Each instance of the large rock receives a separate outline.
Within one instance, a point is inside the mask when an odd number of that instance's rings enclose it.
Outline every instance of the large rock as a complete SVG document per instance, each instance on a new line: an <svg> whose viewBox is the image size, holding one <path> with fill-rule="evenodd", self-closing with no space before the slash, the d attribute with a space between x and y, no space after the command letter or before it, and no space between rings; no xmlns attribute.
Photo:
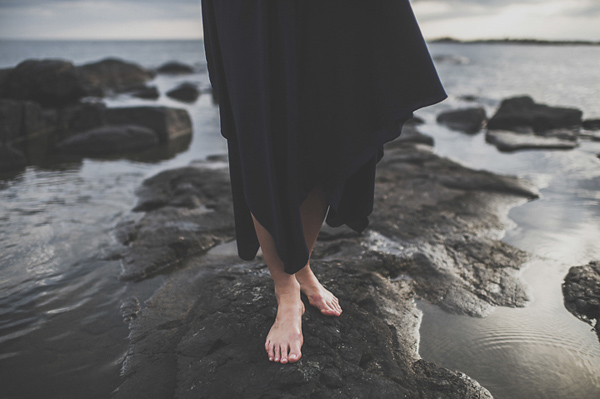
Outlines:
<svg viewBox="0 0 600 399"><path fill-rule="evenodd" d="M241 264L236 259L210 255L196 259L160 288L131 322L130 346L122 371L124 381L115 392L115 399L137 397L152 398L369 398L491 398L490 393L463 373L444 369L418 357L418 331L421 315L414 302L409 283L402 281L393 282L372 271L382 267L382 261L375 258L347 260L343 264L333 259L315 261L313 268L339 297L345 312L338 318L324 316L305 302L306 312L303 318L303 357L297 363L285 365L268 362L264 347L264 339L276 313L272 282L264 264L260 261Z"/></svg>
<svg viewBox="0 0 600 399"><path fill-rule="evenodd" d="M14 144L23 147L27 141L39 135L43 135L53 130L47 116L38 103L30 101L20 101L0 99L0 142Z"/></svg>
<svg viewBox="0 0 600 399"><path fill-rule="evenodd" d="M303 356L298 363L284 365L268 362L263 343L277 311L272 282L262 257L248 263L237 258L228 171L222 163L206 163L164 171L145 181L138 193L140 198L136 210L145 212L144 217L119 224L117 236L123 245L123 277L137 279L169 272L162 286L130 322L130 347L122 369L124 381L115 392L115 398L141 397L154 398L172 397L317 398L375 397L442 398L491 398L490 393L464 374L445 369L418 357L418 331L421 315L413 300L416 294L452 312L485 317L494 306L523 306L529 296L517 273L529 255L500 241L508 222L506 215L510 207L537 197L537 191L530 184L513 177L472 170L436 155L429 146L396 141L386 144L386 154L378 167L374 210L369 228L361 235L347 228L323 227L313 252L310 264L325 285L339 297L344 313L339 317L325 317L305 302Z"/></svg>
<svg viewBox="0 0 600 399"><path fill-rule="evenodd" d="M101 102L85 102L45 111L47 121L53 128L52 137L49 144L58 142L76 134L95 128L103 126L107 124L107 120L106 116L107 108L105 104Z"/></svg>
<svg viewBox="0 0 600 399"><path fill-rule="evenodd" d="M0 143L0 172L12 171L14 170L21 169L26 166L27 160L24 154L18 150L14 149L9 145Z"/></svg>
<svg viewBox="0 0 600 399"><path fill-rule="evenodd" d="M48 59L42 60L31 59L22 62L6 74L3 91L5 97L17 100L29 100L37 102L45 107L57 107L77 101L86 94L79 71L71 62L57 59Z"/></svg>
<svg viewBox="0 0 600 399"><path fill-rule="evenodd" d="M166 107L162 106L157 107L153 106L143 106L141 107L124 107L107 109L106 117L109 124L132 124L146 127L153 130L158 134L160 142L164 143L184 136L192 135L192 126L190 116L186 110Z"/></svg>
<svg viewBox="0 0 600 399"><path fill-rule="evenodd" d="M134 125L117 125L115 126L105 126L93 129L70 137L60 142L56 145L56 149L64 153L81 156L94 156L116 154L128 151L140 150L152 147L158 145L158 138L155 132L147 128Z"/></svg>
<svg viewBox="0 0 600 399"><path fill-rule="evenodd" d="M99 61L82 65L77 68L81 74L81 78L87 92L95 95L102 96L114 92L120 92L138 88L145 85L146 82L154 77L154 72L141 67L139 65L114 58L107 58Z"/></svg>
<svg viewBox="0 0 600 399"><path fill-rule="evenodd" d="M577 317L591 324L595 324L595 330L600 339L600 261L592 261L586 265L571 267L564 281L562 288L565 307L573 314Z"/></svg>
<svg viewBox="0 0 600 399"><path fill-rule="evenodd" d="M194 72L194 68L192 66L175 61L171 61L161 65L161 66L157 68L157 73L168 74L190 74Z"/></svg>
<svg viewBox="0 0 600 399"><path fill-rule="evenodd" d="M480 107L473 107L475 108L470 108L448 111L444 112L437 116L437 122L448 126L450 129L462 131L468 133L475 133L479 132L486 122L486 114L484 109Z"/></svg>
<svg viewBox="0 0 600 399"><path fill-rule="evenodd" d="M535 103L531 97L526 96L504 99L495 115L489 120L487 125L489 129L496 130L514 130L525 126L530 127L535 131L541 131L565 127L580 126L582 122L582 111L577 109L570 108L556 107Z"/></svg>
<svg viewBox="0 0 600 399"><path fill-rule="evenodd" d="M148 99L156 99L160 97L160 94L157 87L155 86L145 86L127 92L129 94L134 97Z"/></svg>
<svg viewBox="0 0 600 399"><path fill-rule="evenodd" d="M200 91L195 83L185 82L172 89L165 94L171 98L184 102L191 103L196 101L200 94Z"/></svg>
<svg viewBox="0 0 600 399"><path fill-rule="evenodd" d="M529 149L572 149L578 146L578 142L571 139L566 140L558 137L543 137L543 136L530 133L518 133L509 131L495 130L491 130L486 133L486 141L496 146L501 151L506 152Z"/></svg>

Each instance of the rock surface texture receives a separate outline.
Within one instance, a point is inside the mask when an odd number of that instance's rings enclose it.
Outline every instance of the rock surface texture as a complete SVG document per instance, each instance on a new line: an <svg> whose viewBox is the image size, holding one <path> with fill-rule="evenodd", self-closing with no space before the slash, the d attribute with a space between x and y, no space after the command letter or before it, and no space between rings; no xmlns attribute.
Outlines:
<svg viewBox="0 0 600 399"><path fill-rule="evenodd" d="M565 307L573 314L577 317L591 324L595 324L595 330L600 340L600 261L591 261L589 264L580 266L571 267L565 279L562 287Z"/></svg>
<svg viewBox="0 0 600 399"><path fill-rule="evenodd" d="M272 282L261 256L248 263L237 258L227 167L225 161L202 162L160 173L146 180L138 192L140 198L135 210L146 212L142 217L119 224L116 235L122 243L123 277L137 279L169 270L164 283L130 318L130 348L122 367L123 382L113 395L117 398L230 398L491 398L489 391L463 373L442 368L418 357L420 313L413 300L418 295L457 313L485 316L494 305L523 306L528 293L516 274L528 254L499 241L508 208L537 196L535 188L515 178L471 170L434 154L429 146L396 140L386 146L386 155L378 168L375 203L370 227L360 235L349 229L323 226L310 263L324 285L338 296L344 312L339 318L324 316L305 301L303 357L297 363L284 365L268 361L263 342L277 313Z"/></svg>
<svg viewBox="0 0 600 399"><path fill-rule="evenodd" d="M486 133L486 141L494 145L501 151L509 152L513 151L531 149L562 149L566 150L575 148L579 144L575 140L549 136L547 137L530 133L518 133L509 131L497 130L491 130Z"/></svg>

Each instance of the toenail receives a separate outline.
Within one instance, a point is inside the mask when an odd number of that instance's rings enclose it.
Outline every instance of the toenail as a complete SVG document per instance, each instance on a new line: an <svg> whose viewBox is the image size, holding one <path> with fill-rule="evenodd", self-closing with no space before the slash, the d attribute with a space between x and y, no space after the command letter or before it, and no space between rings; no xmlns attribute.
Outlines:
<svg viewBox="0 0 600 399"><path fill-rule="evenodd" d="M269 361L272 361L273 359L273 357L269 357Z"/></svg>

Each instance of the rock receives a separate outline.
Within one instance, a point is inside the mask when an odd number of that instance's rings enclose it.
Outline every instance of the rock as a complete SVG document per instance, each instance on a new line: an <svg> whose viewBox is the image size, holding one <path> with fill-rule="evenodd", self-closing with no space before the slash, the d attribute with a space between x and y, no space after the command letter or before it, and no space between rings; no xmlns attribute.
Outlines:
<svg viewBox="0 0 600 399"><path fill-rule="evenodd" d="M433 153L428 145L394 142L386 143L386 156L379 162L376 182L374 210L369 227L363 234L327 226L320 233L311 258L311 265L326 287L336 293L345 312L339 317L325 317L305 300L303 356L298 363L283 365L268 362L263 343L277 311L272 282L262 256L252 261L241 261L236 253L228 168L211 168L201 161L192 166L164 171L146 180L137 192L140 201L134 210L146 212L142 219L121 223L115 233L123 246L123 278L139 279L165 272L164 283L130 323L130 346L122 369L123 381L114 394L116 398L141 397L245 397L334 398L338 397L491 398L490 392L463 373L442 368L418 356L418 332L422 315L414 303L415 294L452 312L483 317L495 306L523 306L529 296L517 273L529 255L500 241L508 222L508 208L538 196L536 188L518 178L469 169Z"/></svg>
<svg viewBox="0 0 600 399"><path fill-rule="evenodd" d="M577 141L566 140L554 137L544 137L533 134L527 134L498 130L497 131L491 130L486 133L486 140L487 142L495 145L499 150L508 152L513 151L527 149L572 149L578 146Z"/></svg>
<svg viewBox="0 0 600 399"><path fill-rule="evenodd" d="M342 264L334 260L317 260L313 267L339 296L344 312L341 317L325 317L305 302L303 357L295 364L282 365L268 362L264 348L264 339L274 319L276 309L272 283L264 263L255 261L244 263L208 254L204 257L195 258L192 265L175 275L158 290L130 324L130 346L122 371L124 381L115 392L115 399L136 397L155 398L175 397L180 398L367 398L491 398L490 393L464 374L439 367L418 358L418 331L421 315L415 304L408 283L392 282L371 271L380 267L382 262L376 259L352 259Z"/></svg>
<svg viewBox="0 0 600 399"><path fill-rule="evenodd" d="M571 267L567 275L564 280L562 287L565 307L573 314L580 319L592 324L592 320L595 320L595 330L600 340L600 261L592 261L585 265Z"/></svg>
<svg viewBox="0 0 600 399"><path fill-rule="evenodd" d="M190 116L186 110L166 107L162 106L143 106L139 107L123 107L107 109L106 116L108 124L132 124L146 127L156 132L161 143L165 143L183 136L187 136L192 134L192 128Z"/></svg>
<svg viewBox="0 0 600 399"><path fill-rule="evenodd" d="M156 69L158 73L167 74L189 74L194 73L194 67L175 61L172 61L165 63Z"/></svg>
<svg viewBox="0 0 600 399"><path fill-rule="evenodd" d="M600 130L600 119L587 119L582 122L582 126L584 129L591 130Z"/></svg>
<svg viewBox="0 0 600 399"><path fill-rule="evenodd" d="M454 65L465 65L470 63L470 62L469 58L460 55L452 54L440 54L434 56L433 59L436 63L442 63Z"/></svg>
<svg viewBox="0 0 600 399"><path fill-rule="evenodd" d="M23 153L13 148L9 145L0 143L0 172L11 171L21 169L25 167L27 163L27 161Z"/></svg>
<svg viewBox="0 0 600 399"><path fill-rule="evenodd" d="M85 131L103 126L107 124L107 108L105 104L101 102L86 102L71 105L48 111L46 114L49 124L53 125L53 130L51 143L56 143L74 135Z"/></svg>
<svg viewBox="0 0 600 399"><path fill-rule="evenodd" d="M388 146L392 147L396 145L400 145L401 146L409 143L414 144L422 144L430 146L434 146L434 139L430 136L426 135L422 133L416 129L415 124L414 123L404 124L404 125L400 136L388 144Z"/></svg>
<svg viewBox="0 0 600 399"><path fill-rule="evenodd" d="M587 130L589 131L583 131L579 133L579 137L583 139L587 139L593 141L600 141L600 132L598 131L591 131Z"/></svg>
<svg viewBox="0 0 600 399"><path fill-rule="evenodd" d="M4 91L4 86L7 77L13 68L1 68L0 71L0 98L6 98L7 96Z"/></svg>
<svg viewBox="0 0 600 399"><path fill-rule="evenodd" d="M437 122L445 125L454 130L462 131L468 133L475 133L479 132L486 122L486 115L485 110L481 107L476 107L474 108L469 108L443 112L437 118Z"/></svg>
<svg viewBox="0 0 600 399"><path fill-rule="evenodd" d="M99 61L82 65L77 68L81 75L82 81L88 92L98 96L102 96L114 92L120 92L132 89L138 88L154 77L154 72L143 68L138 65L114 58L107 58Z"/></svg>
<svg viewBox="0 0 600 399"><path fill-rule="evenodd" d="M125 223L119 226L118 233L119 240L127 247L123 254L122 266L123 270L122 279L140 279L178 264L191 255L205 252L217 244L234 239L234 224L228 172L226 168L214 169L190 166L162 172L144 181L143 185L137 190L139 200L133 211L147 212L143 218L135 224Z"/></svg>
<svg viewBox="0 0 600 399"><path fill-rule="evenodd" d="M196 101L200 94L198 87L194 83L184 82L178 86L168 91L166 94L169 97L183 102L192 103Z"/></svg>
<svg viewBox="0 0 600 399"><path fill-rule="evenodd" d="M114 126L105 126L96 128L70 137L60 142L56 145L56 149L62 152L80 156L92 156L116 154L128 151L140 150L152 147L158 144L158 138L155 132L147 128L134 125L116 125Z"/></svg>
<svg viewBox="0 0 600 399"><path fill-rule="evenodd" d="M15 144L21 147L25 147L25 143L38 135L42 135L47 133L54 128L49 124L46 116L38 103L30 101L20 101L0 99L0 142Z"/></svg>
<svg viewBox="0 0 600 399"><path fill-rule="evenodd" d="M517 127L526 126L533 128L535 132L559 128L575 126L580 126L582 122L582 111L571 108L554 107L542 104L535 103L531 97L526 96L504 99L495 115L488 122L488 128L492 130L513 130Z"/></svg>
<svg viewBox="0 0 600 399"><path fill-rule="evenodd" d="M79 71L71 62L57 59L47 59L41 60L31 59L22 62L8 72L5 78L3 94L9 99L34 101L45 107L57 107L76 102L86 94Z"/></svg>
<svg viewBox="0 0 600 399"><path fill-rule="evenodd" d="M160 94L156 86L145 86L143 87L129 92L130 95L134 97L146 99L156 99L160 97Z"/></svg>

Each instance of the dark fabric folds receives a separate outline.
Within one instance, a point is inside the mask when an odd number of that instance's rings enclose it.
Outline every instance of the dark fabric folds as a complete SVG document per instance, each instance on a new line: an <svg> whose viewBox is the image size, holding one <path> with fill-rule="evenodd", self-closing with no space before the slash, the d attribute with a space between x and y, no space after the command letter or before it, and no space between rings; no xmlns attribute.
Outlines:
<svg viewBox="0 0 600 399"><path fill-rule="evenodd" d="M383 144L399 136L404 122L411 117L414 110L443 100L446 96L418 27L408 0L202 0L205 48L210 79L219 101L222 134L228 141L229 161L239 257L246 260L254 259L259 247L250 212L273 235L278 253L288 274L295 273L308 263L309 256L302 229L299 205L317 185L324 190L330 205L326 221L331 226L347 225L359 233L366 228L373 204L376 165L383 156Z"/></svg>

